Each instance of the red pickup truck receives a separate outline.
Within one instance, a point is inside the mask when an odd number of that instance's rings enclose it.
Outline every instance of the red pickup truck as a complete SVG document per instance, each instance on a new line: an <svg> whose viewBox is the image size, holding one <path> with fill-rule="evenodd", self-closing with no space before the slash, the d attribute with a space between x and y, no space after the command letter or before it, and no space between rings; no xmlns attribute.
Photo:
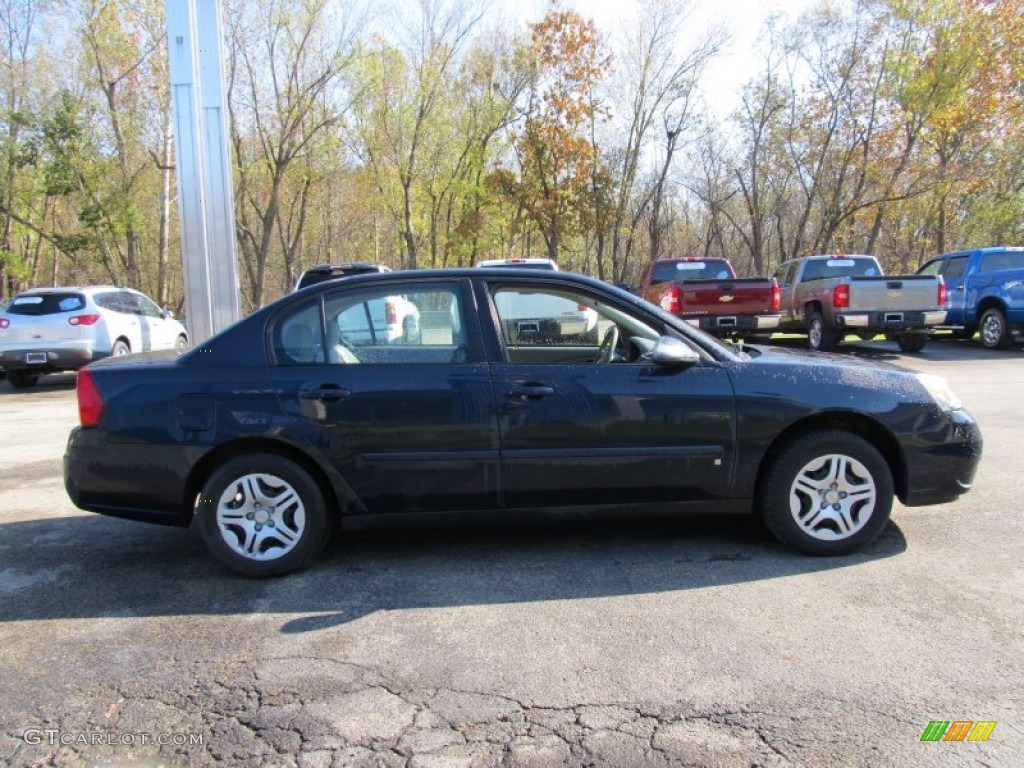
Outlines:
<svg viewBox="0 0 1024 768"><path fill-rule="evenodd" d="M650 263L638 293L641 297L717 336L734 336L741 333L768 335L778 327L780 320L780 295L778 283L774 277L739 278L728 259L717 257L686 257L656 260Z"/></svg>

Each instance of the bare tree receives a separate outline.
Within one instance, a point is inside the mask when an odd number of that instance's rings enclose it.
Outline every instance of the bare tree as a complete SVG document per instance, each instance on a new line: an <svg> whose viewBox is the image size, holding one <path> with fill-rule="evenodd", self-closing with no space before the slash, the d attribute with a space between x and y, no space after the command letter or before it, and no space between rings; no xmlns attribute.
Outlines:
<svg viewBox="0 0 1024 768"><path fill-rule="evenodd" d="M276 247L280 249L289 283L294 277L295 265L302 245L310 187L315 177L314 163L323 142L330 142L347 108L341 90L343 72L356 59L354 39L360 18L356 7L348 6L344 15L335 15L328 0L302 0L296 3L279 0L245 1L229 7L230 39L227 76L233 150L237 173L236 224L248 290L246 298L252 307L261 306L265 297L268 264Z"/></svg>

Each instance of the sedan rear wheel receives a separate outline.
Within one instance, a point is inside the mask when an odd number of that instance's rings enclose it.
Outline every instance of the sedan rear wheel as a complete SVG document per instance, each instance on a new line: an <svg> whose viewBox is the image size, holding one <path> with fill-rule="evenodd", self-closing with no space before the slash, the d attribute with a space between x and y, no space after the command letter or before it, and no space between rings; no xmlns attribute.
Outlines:
<svg viewBox="0 0 1024 768"><path fill-rule="evenodd" d="M805 435L786 446L767 469L759 498L760 509L767 526L779 540L803 552L814 555L841 555L856 551L874 539L885 526L891 512L894 490L892 475L887 463L877 449L866 440L854 434L838 430L818 430Z"/></svg>
<svg viewBox="0 0 1024 768"><path fill-rule="evenodd" d="M320 551L327 538L328 525L323 494L315 480L297 463L278 455L257 453L237 457L226 462L211 475L202 490L196 512L200 532L210 552L229 568L246 576L259 577L282 575L307 565Z"/></svg>

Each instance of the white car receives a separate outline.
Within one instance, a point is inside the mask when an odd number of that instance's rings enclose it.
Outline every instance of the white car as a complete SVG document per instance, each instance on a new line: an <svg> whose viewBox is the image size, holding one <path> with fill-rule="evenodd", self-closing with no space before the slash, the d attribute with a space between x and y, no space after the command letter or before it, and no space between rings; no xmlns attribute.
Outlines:
<svg viewBox="0 0 1024 768"><path fill-rule="evenodd" d="M546 258L541 258L531 257L529 258L518 258L485 260L478 262L476 266L485 268L504 267L556 271L560 270L553 260Z"/></svg>
<svg viewBox="0 0 1024 768"><path fill-rule="evenodd" d="M342 338L348 343L354 346L378 346L384 344L420 344L420 313L418 307L403 296L394 295L374 298L358 303L340 313L337 318L337 326Z"/></svg>
<svg viewBox="0 0 1024 768"><path fill-rule="evenodd" d="M144 294L130 289L112 286L31 289L16 295L4 312L0 313L0 362L12 387L23 388L34 386L40 374L78 369L98 359L138 352L167 349L185 350L188 345L187 332L183 325Z"/></svg>

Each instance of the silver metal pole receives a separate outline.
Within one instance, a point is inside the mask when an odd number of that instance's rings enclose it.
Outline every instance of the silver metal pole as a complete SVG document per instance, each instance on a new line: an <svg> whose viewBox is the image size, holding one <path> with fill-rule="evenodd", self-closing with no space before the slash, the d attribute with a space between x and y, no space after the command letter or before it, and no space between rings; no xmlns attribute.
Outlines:
<svg viewBox="0 0 1024 768"><path fill-rule="evenodd" d="M219 0L196 0L199 74L200 122L203 129L202 158L207 247L211 285L213 331L218 332L240 318L240 296L237 266L229 117L223 71L223 39Z"/></svg>
<svg viewBox="0 0 1024 768"><path fill-rule="evenodd" d="M186 307L186 323L193 346L200 343L240 317L236 256L235 252L233 197L222 66L221 27L218 0L167 0L166 7L179 208Z"/></svg>

